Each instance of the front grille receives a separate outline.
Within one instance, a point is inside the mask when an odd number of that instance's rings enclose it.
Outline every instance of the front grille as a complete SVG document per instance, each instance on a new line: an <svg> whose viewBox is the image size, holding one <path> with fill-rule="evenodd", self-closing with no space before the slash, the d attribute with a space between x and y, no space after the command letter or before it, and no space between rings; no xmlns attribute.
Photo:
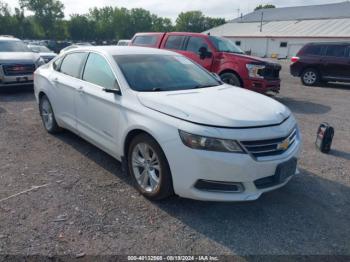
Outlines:
<svg viewBox="0 0 350 262"><path fill-rule="evenodd" d="M261 74L265 79L270 80L277 80L279 79L280 69L281 71L281 66L279 65L268 65L262 70Z"/></svg>
<svg viewBox="0 0 350 262"><path fill-rule="evenodd" d="M199 190L213 192L232 193L236 193L243 192L244 188L243 184L239 183L229 182L211 181L207 180L198 180L194 186L195 188Z"/></svg>
<svg viewBox="0 0 350 262"><path fill-rule="evenodd" d="M9 76L28 75L32 75L35 70L35 64L12 64L10 65L6 64L8 65L3 65L3 70L5 75Z"/></svg>
<svg viewBox="0 0 350 262"><path fill-rule="evenodd" d="M297 136L297 129L294 129L288 136L274 139L265 140L251 141L245 141L240 143L244 146L244 147L248 153L249 153L256 158L263 157L274 156L283 154L286 151L293 146L296 140Z"/></svg>

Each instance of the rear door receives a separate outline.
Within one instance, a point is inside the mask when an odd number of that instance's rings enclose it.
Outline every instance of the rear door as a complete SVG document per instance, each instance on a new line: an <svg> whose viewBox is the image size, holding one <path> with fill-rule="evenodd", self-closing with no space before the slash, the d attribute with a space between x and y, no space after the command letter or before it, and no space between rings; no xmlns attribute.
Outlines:
<svg viewBox="0 0 350 262"><path fill-rule="evenodd" d="M54 87L54 94L51 98L56 115L57 119L62 122L69 128L76 130L76 120L75 97L76 93L83 64L84 64L87 54L83 52L76 52L67 54L60 62L60 59L55 61L53 64L54 70L50 77Z"/></svg>
<svg viewBox="0 0 350 262"><path fill-rule="evenodd" d="M94 53L90 53L87 60L82 76L82 80L80 84L76 101L77 113L77 125L79 133L87 139L112 155L116 156L117 146L118 123L120 118L120 106L121 96L117 94L105 92L104 88L110 89L115 88L118 84L110 64L106 58L100 54Z"/></svg>
<svg viewBox="0 0 350 262"><path fill-rule="evenodd" d="M344 79L345 80L350 78L349 73L350 75L350 66L348 52L348 46L344 45L339 45L333 44L327 46L326 50L325 55L322 59L323 77L329 80L340 80Z"/></svg>

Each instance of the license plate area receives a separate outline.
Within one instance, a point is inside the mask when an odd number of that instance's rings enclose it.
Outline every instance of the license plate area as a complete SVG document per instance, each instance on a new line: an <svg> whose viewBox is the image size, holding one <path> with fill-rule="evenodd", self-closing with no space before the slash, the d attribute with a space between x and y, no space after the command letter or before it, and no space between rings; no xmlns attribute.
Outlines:
<svg viewBox="0 0 350 262"><path fill-rule="evenodd" d="M293 158L288 161L280 164L277 167L275 175L276 178L279 183L283 183L284 182L290 177L294 175L295 175L297 167L297 159L295 158Z"/></svg>

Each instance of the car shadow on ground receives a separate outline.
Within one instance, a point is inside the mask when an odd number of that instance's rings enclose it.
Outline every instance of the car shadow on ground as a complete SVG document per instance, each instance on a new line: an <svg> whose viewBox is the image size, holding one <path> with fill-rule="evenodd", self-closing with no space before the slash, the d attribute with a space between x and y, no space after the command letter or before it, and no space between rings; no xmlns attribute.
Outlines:
<svg viewBox="0 0 350 262"><path fill-rule="evenodd" d="M114 158L75 134L65 129L62 133L55 135L55 137L74 148L77 151L101 167L109 173L119 178L123 181L127 183L128 185L132 185L131 177L127 175L126 171L123 171L122 164Z"/></svg>
<svg viewBox="0 0 350 262"><path fill-rule="evenodd" d="M348 90L350 91L350 83L331 82L327 83L321 85L318 85L318 87L327 88L337 89Z"/></svg>
<svg viewBox="0 0 350 262"><path fill-rule="evenodd" d="M34 93L33 90L33 86L23 86L19 87L11 87L0 88L0 102L21 102L34 101L35 99Z"/></svg>
<svg viewBox="0 0 350 262"><path fill-rule="evenodd" d="M350 160L350 153L334 149L332 149L329 154L336 157L345 159L346 160Z"/></svg>
<svg viewBox="0 0 350 262"><path fill-rule="evenodd" d="M329 112L332 108L328 106L316 103L309 101L296 100L291 98L283 97L276 97L276 100L280 102L289 108L295 113L300 114L325 114Z"/></svg>
<svg viewBox="0 0 350 262"><path fill-rule="evenodd" d="M265 194L256 202L228 203L203 202L175 197L158 202L153 202L153 204L188 227L209 239L218 243L236 254L296 254L350 254L350 228L347 223L350 219L350 188L334 181L330 181L305 170L301 170L301 174L297 176L286 186L276 191ZM89 143L70 132L66 131L56 137L69 145L108 172L122 180L128 185L132 186L132 180L122 169L121 164L113 158ZM340 152L333 151L334 155Z"/></svg>
<svg viewBox="0 0 350 262"><path fill-rule="evenodd" d="M243 203L221 203L201 202L177 198L157 204L160 208L201 234L224 246L237 254L282 254L311 254L350 254L350 231L347 225L350 218L350 188L329 180L324 179L303 169L301 173L285 187L276 191L265 194L258 201Z"/></svg>

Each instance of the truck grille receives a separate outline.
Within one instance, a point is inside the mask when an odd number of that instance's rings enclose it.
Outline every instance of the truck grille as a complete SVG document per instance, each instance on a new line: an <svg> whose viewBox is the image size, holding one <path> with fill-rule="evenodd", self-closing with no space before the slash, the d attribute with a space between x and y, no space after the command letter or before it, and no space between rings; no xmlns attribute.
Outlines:
<svg viewBox="0 0 350 262"><path fill-rule="evenodd" d="M249 153L256 158L263 157L274 156L283 154L286 151L295 143L297 136L297 129L295 128L288 136L274 139L267 140L251 141L245 141L240 143L244 146L244 147L248 153Z"/></svg>
<svg viewBox="0 0 350 262"><path fill-rule="evenodd" d="M36 69L35 64L13 64L9 65L3 65L3 70L5 75L9 76L26 75L32 75L35 70Z"/></svg>
<svg viewBox="0 0 350 262"><path fill-rule="evenodd" d="M280 69L281 71L281 66L279 65L268 65L262 70L261 74L265 79L272 80L277 80L279 79Z"/></svg>

